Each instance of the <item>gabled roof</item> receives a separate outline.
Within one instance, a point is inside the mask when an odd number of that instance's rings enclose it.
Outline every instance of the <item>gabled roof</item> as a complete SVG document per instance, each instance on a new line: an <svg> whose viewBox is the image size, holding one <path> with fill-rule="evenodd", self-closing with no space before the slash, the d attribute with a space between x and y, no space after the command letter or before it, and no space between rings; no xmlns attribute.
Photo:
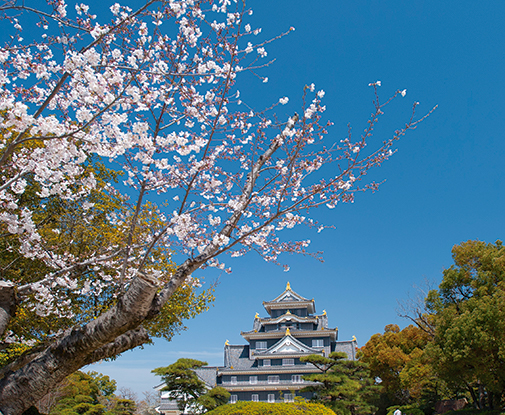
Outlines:
<svg viewBox="0 0 505 415"><path fill-rule="evenodd" d="M222 367L213 366L215 367L206 366L205 367L201 367L193 370L201 381L203 381L208 389L211 389L216 386L216 380L217 374L219 370Z"/></svg>
<svg viewBox="0 0 505 415"><path fill-rule="evenodd" d="M331 341L336 341L338 337L338 329L323 329L321 330L292 330L292 336L298 338L308 338L315 337L320 338L325 337L329 337ZM261 332L256 331L252 330L253 331L241 332L241 334L247 341L256 340L260 340L280 338L284 337L284 330L276 330Z"/></svg>
<svg viewBox="0 0 505 415"><path fill-rule="evenodd" d="M247 369L251 368L255 361L249 359L249 345L233 345L225 344L224 353L224 366L228 368L241 369Z"/></svg>
<svg viewBox="0 0 505 415"><path fill-rule="evenodd" d="M303 297L292 290L289 282L288 281L285 291L277 297L269 302L270 303L284 302L289 301L287 302L300 301L304 302L309 301L307 302L314 301Z"/></svg>
<svg viewBox="0 0 505 415"><path fill-rule="evenodd" d="M318 320L316 316L305 317L301 317L294 314L284 314L276 318L272 318L260 319L261 326L281 323L288 322L311 323L317 324Z"/></svg>
<svg viewBox="0 0 505 415"><path fill-rule="evenodd" d="M287 329L286 334L283 338L266 350L261 352L255 352L254 355L257 358L278 358L282 356L288 356L286 357L294 356L316 354L321 354L322 349L309 347L301 342L292 336Z"/></svg>
<svg viewBox="0 0 505 415"><path fill-rule="evenodd" d="M310 300L301 296L292 290L288 281L285 291L277 297L271 301L263 302L265 308L270 315L271 308L286 308L290 307L295 308L300 308L307 307L309 315L315 312L314 299Z"/></svg>

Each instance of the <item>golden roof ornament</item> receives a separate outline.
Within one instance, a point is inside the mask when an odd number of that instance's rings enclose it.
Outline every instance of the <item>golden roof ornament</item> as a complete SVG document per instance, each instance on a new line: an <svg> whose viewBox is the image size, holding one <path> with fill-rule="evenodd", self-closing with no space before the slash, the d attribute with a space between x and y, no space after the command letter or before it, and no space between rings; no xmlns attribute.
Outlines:
<svg viewBox="0 0 505 415"><path fill-rule="evenodd" d="M287 327L286 330L285 335L288 336L289 335L290 336L291 335L289 327Z"/></svg>
<svg viewBox="0 0 505 415"><path fill-rule="evenodd" d="M229 340L226 340L225 342L225 346L229 346Z"/></svg>
<svg viewBox="0 0 505 415"><path fill-rule="evenodd" d="M352 341L357 341L356 337L353 335L352 337Z"/></svg>
<svg viewBox="0 0 505 415"><path fill-rule="evenodd" d="M290 310L287 310L286 315L291 315L291 314Z"/></svg>
<svg viewBox="0 0 505 415"><path fill-rule="evenodd" d="M323 316L327 314L325 309L324 311L323 309L323 315L322 313Z"/></svg>
<svg viewBox="0 0 505 415"><path fill-rule="evenodd" d="M257 311L255 314L255 319L258 319L259 317L259 315Z"/></svg>
<svg viewBox="0 0 505 415"><path fill-rule="evenodd" d="M286 291L291 290L290 283L288 280L286 287Z"/></svg>

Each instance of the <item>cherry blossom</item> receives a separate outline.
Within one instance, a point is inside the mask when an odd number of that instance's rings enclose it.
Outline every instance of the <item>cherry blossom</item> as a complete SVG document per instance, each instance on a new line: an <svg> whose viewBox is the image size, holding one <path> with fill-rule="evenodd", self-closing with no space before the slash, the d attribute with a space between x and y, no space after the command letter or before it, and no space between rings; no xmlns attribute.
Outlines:
<svg viewBox="0 0 505 415"><path fill-rule="evenodd" d="M414 119L417 102L407 123L373 148L366 145L389 100L381 103L376 91L380 81L369 84L375 91L374 108L366 129L360 137L349 136L339 141L329 134L330 121L324 119L324 90L316 92L314 83L300 88L302 105L296 113L274 113L276 103L263 111L251 109L241 78L242 72L254 72L262 83L268 82L265 44L293 32L292 27L274 39L261 39L261 28L252 28L248 19L252 12L242 1L147 0L137 11L115 2L106 16L93 16L93 7L84 4L68 7L64 0L56 0L35 11L20 1L4 2L4 22L17 18L7 30L23 32L23 19L35 16L42 22L34 31L36 40L13 36L11 42L0 47L0 116L2 121L0 143L0 224L19 240L19 255L43 261L49 272L36 282L8 281L2 287L7 290L16 285L17 299L38 314L63 319L73 317L72 299L90 299L106 291L138 313L120 312L115 305L92 321L83 321L82 330L94 331L86 357L101 349L95 359L108 357L104 347L118 337L129 335L128 349L148 341L135 331L143 321L154 317L181 284L201 285L190 277L195 270L209 266L227 270L224 253L237 258L253 250L268 261L279 263L283 252L319 256L308 251L310 240L290 241L281 235L302 224L319 232L326 226L310 218L310 210L322 205L332 209L339 203L353 202L356 192L377 189L377 183L365 180L368 172L394 154L394 143L423 119ZM55 196L74 205L84 224L92 220L97 207L92 198L96 190L125 201L127 208L107 213L108 224L124 231L124 241L78 258L63 247L54 247L53 239L67 230L54 228L49 236L32 208L23 204L23 198L35 186L41 204ZM122 175L119 182L104 185L88 166L99 158ZM157 249L172 253L178 264L172 274L166 276L154 266L153 252ZM51 381L38 380L34 397L51 387ZM76 341L69 330L55 336L55 341ZM14 337L7 331L8 317L1 327L4 341ZM87 270L87 279L76 280L74 270ZM123 330L111 316L115 312L124 319ZM153 212L149 220L141 214L147 209ZM277 103L285 105L290 99L282 96ZM395 94L405 96L406 89ZM134 239L142 231L142 240Z"/></svg>

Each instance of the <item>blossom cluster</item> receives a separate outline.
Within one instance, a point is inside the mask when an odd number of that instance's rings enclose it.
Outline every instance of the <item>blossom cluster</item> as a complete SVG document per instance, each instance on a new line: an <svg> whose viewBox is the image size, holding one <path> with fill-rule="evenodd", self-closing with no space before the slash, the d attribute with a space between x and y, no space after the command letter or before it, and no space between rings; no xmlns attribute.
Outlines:
<svg viewBox="0 0 505 415"><path fill-rule="evenodd" d="M278 236L281 231L303 224L320 230L324 227L305 213L318 206L335 207L336 203L353 201L354 192L377 186L373 183L358 185L370 168L380 164L393 154L392 145L412 124L408 125L372 151L364 151L376 118L382 114L382 106L377 104L367 132L356 140L350 136L331 146L324 143L330 123L323 121L325 92L310 85L305 88L300 112L277 116L269 110L254 111L239 98L238 84L241 72L262 70L267 56L266 41L258 40L262 29L253 27L246 21L251 12L242 2L223 0L197 2L192 0L149 1L137 11L115 3L110 8L112 23L100 23L90 7L81 3L73 10L60 0L40 10L40 40L30 41L13 35L14 42L0 47L0 165L3 172L0 183L0 223L19 240L19 253L25 257L41 259L52 271L29 287L37 299L33 306L37 313L69 317L72 305L59 299L65 294L99 297L108 288L117 294L139 272L158 272L154 260L147 260L156 246L202 262L202 266L226 267L218 257L227 251L233 258L254 250L269 261L278 262L281 252L306 253L310 240L287 242ZM52 196L78 204L84 222L98 213L89 196L95 191L117 192L133 202L129 211L109 212L106 217L110 226L126 230L124 243L108 246L83 258L67 254L42 233L31 208L21 203L26 192L33 188L42 203ZM98 156L111 168L123 173L120 184L101 188L93 170L86 167ZM153 217L142 222L138 206L165 201ZM78 281L73 277L75 268L87 268L87 277ZM288 105L290 98L282 96L278 103ZM67 229L53 229L56 234Z"/></svg>

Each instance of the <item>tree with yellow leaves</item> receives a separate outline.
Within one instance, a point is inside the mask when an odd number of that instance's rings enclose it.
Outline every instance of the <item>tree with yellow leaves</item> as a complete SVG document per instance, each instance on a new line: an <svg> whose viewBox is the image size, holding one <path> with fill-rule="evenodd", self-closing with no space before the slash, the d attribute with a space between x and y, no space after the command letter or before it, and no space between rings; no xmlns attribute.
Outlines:
<svg viewBox="0 0 505 415"><path fill-rule="evenodd" d="M113 247L118 256L125 248L124 234L128 232L126 224L132 209L126 197L113 190L110 184L118 181L118 174L104 165L97 158L87 165L86 175L90 169L97 182L96 187L79 203L56 196L45 198L39 196L40 185L27 176L27 188L19 210L28 207L33 212L32 219L46 242L46 249L54 256L73 257L79 265L70 270L75 288L80 288L79 294L67 287L64 272L54 275L55 282L52 288L66 297L68 301L58 304L58 313L46 313L39 309L41 303L37 295L31 295L32 300L18 304L15 314L7 326L10 336L3 344L0 353L0 374L14 369L21 363L25 363L25 359L9 365L21 355L26 355L28 359L34 358L36 350L43 348L47 340L51 340L63 330L98 316L117 303L118 292L113 285L100 283L114 274L113 264L114 254L100 262L86 265L88 258ZM170 339L184 327L183 321L193 317L208 309L209 303L213 301L213 287L198 293L198 284L193 282L182 285L156 317L145 322L143 326L150 336ZM28 258L18 253L21 248L18 238L6 231L4 223L0 222L0 231L3 235L0 239L0 279L22 281L21 292L26 285L35 284L51 271L44 260L36 257ZM140 241L159 226L160 212L153 203L144 203L139 212L139 223L131 239L132 255L139 249ZM149 265L164 275L170 275L176 265L171 260L171 251L155 248L148 257ZM16 339L23 339L22 343Z"/></svg>

